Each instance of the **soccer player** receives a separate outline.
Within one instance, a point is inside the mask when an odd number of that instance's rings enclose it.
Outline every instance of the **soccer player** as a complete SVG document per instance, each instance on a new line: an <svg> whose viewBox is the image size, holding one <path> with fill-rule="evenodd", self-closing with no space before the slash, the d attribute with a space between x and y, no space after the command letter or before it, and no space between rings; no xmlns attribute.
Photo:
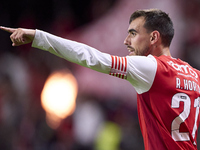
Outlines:
<svg viewBox="0 0 200 150"><path fill-rule="evenodd" d="M199 123L200 79L200 71L193 68L187 63L171 56L169 47L174 35L174 31L173 24L168 14L160 10L154 9L147 10L139 10L134 12L130 18L128 30L128 34L124 42L129 52L129 56L121 57L110 55L106 53L103 53L87 45L58 37L40 30L24 29L18 28L18 29L3 27L0 28L11 33L10 37L13 43L13 47L32 42L32 46L44 50L48 51L58 56L67 60L95 70L104 73L124 79L130 82L137 92L137 100L139 120L146 150L197 150L197 131Z"/></svg>

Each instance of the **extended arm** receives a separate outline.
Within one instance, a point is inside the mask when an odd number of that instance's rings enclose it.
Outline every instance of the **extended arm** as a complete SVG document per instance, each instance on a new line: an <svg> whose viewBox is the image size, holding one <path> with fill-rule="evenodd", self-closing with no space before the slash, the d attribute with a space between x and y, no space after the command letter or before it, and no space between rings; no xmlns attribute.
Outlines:
<svg viewBox="0 0 200 150"><path fill-rule="evenodd" d="M69 61L100 72L108 74L110 73L111 65L112 62L111 57L109 54L103 53L87 45L73 41L62 38L59 37L48 33L43 31L37 30L19 28L17 29L4 27L0 27L0 29L1 29L10 33L12 33L11 34L10 38L13 43L12 44L13 46L17 46L29 43L32 43L32 46L40 49L48 51L54 54L55 55L65 59Z"/></svg>
<svg viewBox="0 0 200 150"><path fill-rule="evenodd" d="M17 46L33 42L32 43L32 46L40 49L48 51L54 54L71 62L90 68L94 70L124 79L127 79L135 88L138 93L142 93L149 90L153 82L155 75L157 67L156 61L153 56L143 57L145 56L130 56L124 57L112 56L108 54L99 51L87 45L55 36L46 32L38 30L24 29L21 28L17 29L1 27L0 28L1 29L11 33L10 37L13 43L12 46Z"/></svg>
<svg viewBox="0 0 200 150"><path fill-rule="evenodd" d="M144 56L128 56L124 57L112 56L108 54L100 52L94 48L84 44L69 40L61 38L43 31L37 30L36 31L32 46L41 49L46 50L58 56L70 61L97 71L121 78L126 79L135 87L136 91L140 94L149 90L153 82L155 75L157 67L157 63L154 57L149 55L148 57Z"/></svg>
<svg viewBox="0 0 200 150"><path fill-rule="evenodd" d="M59 37L40 30L36 30L34 39L32 45L33 47L41 49L48 51L53 54L65 59L69 61L80 65L100 72L109 74L110 73L111 65L111 57L109 54L103 53L94 48L84 44Z"/></svg>

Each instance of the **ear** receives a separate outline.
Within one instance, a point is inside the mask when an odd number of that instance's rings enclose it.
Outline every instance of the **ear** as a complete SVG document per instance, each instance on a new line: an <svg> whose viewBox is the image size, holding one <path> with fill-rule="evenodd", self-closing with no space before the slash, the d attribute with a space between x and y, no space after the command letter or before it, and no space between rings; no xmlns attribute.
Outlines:
<svg viewBox="0 0 200 150"><path fill-rule="evenodd" d="M156 43L160 40L161 40L160 37L160 33L156 30L154 31L152 31L150 35L151 37L150 36L150 41L152 45Z"/></svg>

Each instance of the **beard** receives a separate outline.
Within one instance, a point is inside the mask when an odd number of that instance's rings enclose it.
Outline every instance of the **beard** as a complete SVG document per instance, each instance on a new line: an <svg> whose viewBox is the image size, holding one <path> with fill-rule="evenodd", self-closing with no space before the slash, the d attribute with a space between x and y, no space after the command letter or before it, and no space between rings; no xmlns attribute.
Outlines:
<svg viewBox="0 0 200 150"><path fill-rule="evenodd" d="M150 54L150 47L148 46L143 47L141 50L141 48L137 48L139 49L133 47L129 45L128 44L127 49L128 49L130 53L129 52L129 56L146 56Z"/></svg>
<svg viewBox="0 0 200 150"><path fill-rule="evenodd" d="M134 49L135 55L138 56L148 56L150 54L150 50L151 51L149 46L146 46L141 49Z"/></svg>

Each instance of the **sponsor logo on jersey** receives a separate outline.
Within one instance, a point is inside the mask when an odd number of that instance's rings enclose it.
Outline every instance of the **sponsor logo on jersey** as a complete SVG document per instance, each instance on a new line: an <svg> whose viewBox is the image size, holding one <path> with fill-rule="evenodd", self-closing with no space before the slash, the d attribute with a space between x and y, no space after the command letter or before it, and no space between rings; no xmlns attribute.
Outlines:
<svg viewBox="0 0 200 150"><path fill-rule="evenodd" d="M176 63L175 63L172 61L170 61L166 62L176 70L184 74L189 75L190 75L196 79L198 78L198 74L195 72L193 68L192 68L188 65L180 65Z"/></svg>

